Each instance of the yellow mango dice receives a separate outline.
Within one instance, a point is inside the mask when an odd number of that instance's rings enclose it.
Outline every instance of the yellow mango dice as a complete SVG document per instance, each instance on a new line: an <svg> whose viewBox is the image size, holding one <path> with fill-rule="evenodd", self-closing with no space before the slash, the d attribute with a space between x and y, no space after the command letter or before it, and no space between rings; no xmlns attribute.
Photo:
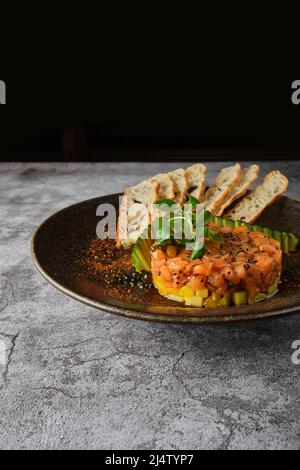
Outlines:
<svg viewBox="0 0 300 470"><path fill-rule="evenodd" d="M218 303L218 306L221 307L225 307L230 305L231 298L231 294L228 292L222 297L221 297Z"/></svg>
<svg viewBox="0 0 300 470"><path fill-rule="evenodd" d="M165 289L161 289L162 292L166 294L177 295L178 297L179 293L179 289L173 288L163 288Z"/></svg>
<svg viewBox="0 0 300 470"><path fill-rule="evenodd" d="M203 299L200 297L193 296L189 296L184 298L185 302L186 305L198 307L202 307L203 303Z"/></svg>
<svg viewBox="0 0 300 470"><path fill-rule="evenodd" d="M167 293L166 297L171 300L179 302L184 302L184 298L178 295L168 294Z"/></svg>
<svg viewBox="0 0 300 470"><path fill-rule="evenodd" d="M207 298L209 294L208 289L204 288L202 289L200 289L196 291L196 296L199 297L203 298Z"/></svg>
<svg viewBox="0 0 300 470"><path fill-rule="evenodd" d="M157 277L153 279L154 284L157 289L159 290L163 290L165 288L165 284L163 280L163 279L159 278L161 277Z"/></svg>
<svg viewBox="0 0 300 470"><path fill-rule="evenodd" d="M183 297L192 297L194 295L194 291L189 287L187 286L182 287L179 291L179 295Z"/></svg>

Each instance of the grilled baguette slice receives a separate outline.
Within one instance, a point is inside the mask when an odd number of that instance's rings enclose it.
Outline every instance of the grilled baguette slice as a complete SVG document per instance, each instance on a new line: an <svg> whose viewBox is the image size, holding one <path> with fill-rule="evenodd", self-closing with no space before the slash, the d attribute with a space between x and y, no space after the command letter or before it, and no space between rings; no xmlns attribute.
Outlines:
<svg viewBox="0 0 300 470"><path fill-rule="evenodd" d="M243 196L247 191L250 186L255 182L258 177L260 169L258 165L251 165L250 167L242 169L241 179L233 186L231 192L224 201L218 210L216 215L221 216L226 208L232 204L235 200Z"/></svg>
<svg viewBox="0 0 300 470"><path fill-rule="evenodd" d="M225 217L234 220L241 220L249 223L253 223L259 217L266 207L273 203L277 199L285 192L288 186L288 179L279 171L273 171L265 176L263 183L255 187L253 191L247 196L242 199L243 200L225 214Z"/></svg>
<svg viewBox="0 0 300 470"><path fill-rule="evenodd" d="M142 232L148 225L151 221L151 216L152 204L159 198L159 184L156 180L152 179L150 180L146 180L136 186L127 188L124 192L120 208L120 212L118 221L117 236L117 246L119 247L130 248L136 241Z"/></svg>
<svg viewBox="0 0 300 470"><path fill-rule="evenodd" d="M175 201L179 204L181 204L185 201L188 187L186 178L185 174L185 170L184 170L180 168L166 174L170 177L174 185L175 199Z"/></svg>
<svg viewBox="0 0 300 470"><path fill-rule="evenodd" d="M213 183L206 192L204 198L204 205L205 209L209 210L212 214L216 215L220 207L223 203L226 198L231 194L232 188L239 180L241 176L241 168L239 164L235 164L237 165L224 168L220 171Z"/></svg>
<svg viewBox="0 0 300 470"><path fill-rule="evenodd" d="M150 179L157 181L159 184L159 199L166 199L175 200L174 183L168 174L165 174L161 173L156 175L152 178Z"/></svg>
<svg viewBox="0 0 300 470"><path fill-rule="evenodd" d="M201 164L194 164L185 169L185 174L187 182L187 193L200 201L203 197L205 189L205 177L206 169L205 165Z"/></svg>

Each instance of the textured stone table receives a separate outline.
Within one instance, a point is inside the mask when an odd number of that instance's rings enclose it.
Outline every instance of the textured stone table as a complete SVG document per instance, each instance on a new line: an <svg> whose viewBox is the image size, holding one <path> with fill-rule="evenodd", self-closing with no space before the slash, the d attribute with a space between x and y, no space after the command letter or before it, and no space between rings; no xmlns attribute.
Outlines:
<svg viewBox="0 0 300 470"><path fill-rule="evenodd" d="M69 298L49 285L34 269L30 255L30 240L34 228L51 213L78 201L116 191L160 170L180 166L175 164L102 163L94 164L0 164L0 215L1 225L0 248L0 343L6 350L0 357L4 363L0 367L0 448L67 449L71 448L136 449L242 449L249 448L272 449L300 449L300 415L299 406L300 384L300 367L292 364L292 342L300 338L300 315L242 324L196 327L155 324L118 317L92 309ZM289 196L300 197L300 162L278 162L262 164L262 173L275 168L281 169L290 179ZM208 176L210 180L223 163L209 164Z"/></svg>

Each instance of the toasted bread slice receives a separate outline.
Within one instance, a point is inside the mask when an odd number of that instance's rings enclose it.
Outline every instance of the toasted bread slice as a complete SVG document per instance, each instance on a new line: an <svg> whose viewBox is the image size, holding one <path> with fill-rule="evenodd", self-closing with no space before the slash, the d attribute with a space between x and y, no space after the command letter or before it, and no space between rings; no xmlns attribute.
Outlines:
<svg viewBox="0 0 300 470"><path fill-rule="evenodd" d="M224 168L220 171L213 183L210 187L206 192L204 198L204 205L205 209L209 210L212 214L216 214L226 198L231 194L231 189L239 180L241 176L241 168L239 164Z"/></svg>
<svg viewBox="0 0 300 470"><path fill-rule="evenodd" d="M187 182L185 174L185 171L182 169L177 169L173 171L166 174L171 178L171 179L174 185L175 199L175 200L178 204L182 204L185 201L187 192Z"/></svg>
<svg viewBox="0 0 300 470"><path fill-rule="evenodd" d="M234 220L241 220L249 223L253 223L259 217L266 207L272 203L282 195L286 190L288 186L288 179L279 171L273 171L265 176L263 183L257 186L249 195L244 197L241 202L236 205L229 211L225 213L225 217Z"/></svg>
<svg viewBox="0 0 300 470"><path fill-rule="evenodd" d="M260 169L258 165L251 165L250 167L242 169L241 179L233 186L231 192L224 201L218 210L217 215L221 216L226 208L232 204L235 200L243 196L247 191L250 186L255 182L258 177Z"/></svg>
<svg viewBox="0 0 300 470"><path fill-rule="evenodd" d="M157 181L159 184L159 199L166 199L175 200L174 183L170 177L166 174L161 173L156 175L151 179Z"/></svg>
<svg viewBox="0 0 300 470"><path fill-rule="evenodd" d="M202 164L195 164L185 169L185 174L187 182L187 193L200 201L203 197L205 190L205 179L206 167Z"/></svg>
<svg viewBox="0 0 300 470"><path fill-rule="evenodd" d="M136 241L145 228L146 228L151 221L151 216L152 204L158 199L159 191L159 184L156 180L150 179L152 180L147 180L133 187L127 188L124 192L120 208L117 232L117 246L119 247L130 248Z"/></svg>

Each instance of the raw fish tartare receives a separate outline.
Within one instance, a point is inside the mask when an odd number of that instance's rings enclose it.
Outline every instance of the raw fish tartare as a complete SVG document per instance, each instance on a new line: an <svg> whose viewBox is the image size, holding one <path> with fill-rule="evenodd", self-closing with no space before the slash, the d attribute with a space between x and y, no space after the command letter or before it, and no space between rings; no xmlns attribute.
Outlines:
<svg viewBox="0 0 300 470"><path fill-rule="evenodd" d="M269 297L276 292L282 268L282 254L281 245L279 241L262 232L249 230L246 226L234 227L219 227L213 223L208 226L222 237L222 243L218 243L211 239L205 241L206 253L199 259L191 259L189 251L182 247L171 244L155 248L151 252L151 269L154 284L160 294L173 300L185 303L187 305L212 308L231 305L239 305L259 301Z"/></svg>

